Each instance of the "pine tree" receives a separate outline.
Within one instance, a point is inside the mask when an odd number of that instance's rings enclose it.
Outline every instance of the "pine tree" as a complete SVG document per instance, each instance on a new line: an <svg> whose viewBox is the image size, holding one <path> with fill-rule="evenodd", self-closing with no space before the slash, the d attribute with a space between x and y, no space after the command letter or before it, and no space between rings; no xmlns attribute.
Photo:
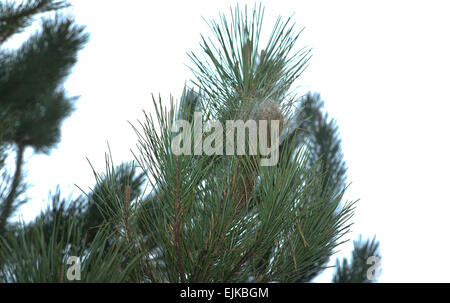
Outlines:
<svg viewBox="0 0 450 303"><path fill-rule="evenodd" d="M23 189L23 160L25 149L30 146L37 153L48 153L59 142L61 122L73 111L73 103L75 98L67 96L62 84L75 62L77 54L89 37L83 32L85 28L75 25L72 17L65 17L61 15L56 15L42 20L42 27L40 31L34 34L17 50L1 49L0 58L0 116L2 120L0 130L3 134L3 146L8 145L15 147L16 151L15 171L11 179L8 192L0 202L0 234L4 233L7 227L8 220L20 204L18 198ZM69 6L65 1L45 0L32 0L17 4L10 1L0 2L0 43L7 41L11 36L22 31L31 24L37 14L53 11ZM8 132L3 131L8 127Z"/></svg>
<svg viewBox="0 0 450 303"><path fill-rule="evenodd" d="M16 224L0 242L0 281L23 282L68 281L66 261L75 256L80 258L81 282L309 282L327 266L328 261L350 230L355 202L344 202L346 165L343 159L336 124L323 113L323 103L319 96L310 94L299 98L291 88L306 66L310 57L310 49L304 48L295 53L294 48L299 36L291 19L278 19L267 44L260 49L259 41L264 11L260 5L251 11L238 9L232 10L229 18L221 14L219 22L209 22L214 37L202 38L201 53L189 53L193 63L193 87L186 88L178 104L172 98L169 106L165 107L161 98L153 97L154 113L145 113L142 121L132 124L138 138L134 162L115 166L110 152L106 156L106 167L103 175L94 171L97 183L89 192L69 203L56 192L52 198L52 206L29 224ZM279 130L260 124L259 128L269 140L280 135L280 142L271 147L280 154L275 165L262 165L265 158L260 150L255 154L250 154L250 137L244 136L244 152L240 155L239 134L219 128L228 120L257 121L279 121ZM195 152L201 143L205 147L207 141L216 153ZM195 132L199 123L206 125L212 122L211 129L199 135ZM226 142L215 138L225 138L232 133L237 136ZM227 144L235 145L230 155L226 153ZM335 282L346 282L350 280L335 278ZM352 262L352 269L361 265L357 262Z"/></svg>

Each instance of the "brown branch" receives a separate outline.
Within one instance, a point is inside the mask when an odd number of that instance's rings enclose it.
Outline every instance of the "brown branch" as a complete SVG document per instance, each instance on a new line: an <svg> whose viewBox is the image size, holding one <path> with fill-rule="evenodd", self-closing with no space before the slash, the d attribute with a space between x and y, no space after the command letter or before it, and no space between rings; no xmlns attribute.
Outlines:
<svg viewBox="0 0 450 303"><path fill-rule="evenodd" d="M64 264L62 264L60 270L60 272L59 283L63 283L64 273Z"/></svg>
<svg viewBox="0 0 450 303"><path fill-rule="evenodd" d="M299 221L298 220L296 221L299 232L303 241L304 246L306 247L310 246L309 245L306 240L301 228Z"/></svg>

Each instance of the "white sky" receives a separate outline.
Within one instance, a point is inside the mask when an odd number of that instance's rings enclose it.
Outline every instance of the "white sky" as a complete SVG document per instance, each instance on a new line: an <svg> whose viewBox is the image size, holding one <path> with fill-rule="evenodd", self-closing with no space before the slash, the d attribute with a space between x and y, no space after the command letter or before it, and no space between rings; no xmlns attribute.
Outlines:
<svg viewBox="0 0 450 303"><path fill-rule="evenodd" d="M450 153L447 118L449 110L450 50L450 19L445 1L341 1L278 1L262 1L266 8L263 31L268 35L277 16L289 17L293 12L299 28L307 27L298 42L299 47L307 45L314 48L310 65L299 82L306 89L321 93L327 110L338 122L348 168L348 180L353 182L347 194L347 199L359 199L350 240L357 239L360 233L365 238L376 235L380 242L383 271L379 282L449 282L450 265L447 261L450 203L448 192L450 164L448 158ZM76 23L87 25L91 40L79 55L79 60L65 86L71 95L80 95L75 113L63 124L61 144L48 156L27 154L28 182L35 185L27 192L34 199L23 208L24 220L30 220L45 207L49 190L60 184L64 195L81 193L73 184L87 189L94 181L86 156L98 170L102 170L108 140L116 163L133 159L130 150L137 143L135 135L127 121L134 122L142 117L142 109L151 110L151 93L160 93L166 102L171 94L178 98L186 81L192 78L186 51L197 50L201 35L210 33L201 17L215 18L236 2L230 1L152 1L72 0ZM336 257L350 257L351 240ZM330 282L333 270L328 270L315 281Z"/></svg>

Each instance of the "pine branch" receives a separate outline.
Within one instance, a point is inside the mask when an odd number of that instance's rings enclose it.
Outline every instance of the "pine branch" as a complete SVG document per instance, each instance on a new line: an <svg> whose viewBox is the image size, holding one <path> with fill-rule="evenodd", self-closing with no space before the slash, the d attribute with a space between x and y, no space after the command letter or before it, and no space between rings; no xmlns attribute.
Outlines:
<svg viewBox="0 0 450 303"><path fill-rule="evenodd" d="M230 9L230 22L224 13L220 15L220 23L212 20L209 25L214 35L213 39L207 39L202 36L202 54L188 53L194 65L191 69L195 77L194 83L205 95L204 102L208 102L203 107L208 108L212 115L217 118L225 120L234 116L236 112L243 108L250 99L270 98L279 101L285 97L290 87L301 74L306 67L310 57L311 50L306 48L293 52L294 46L301 32L295 33L294 25L290 17L284 22L278 19L267 44L262 51L258 50L264 12L261 5L249 13L246 7L243 11L237 5L234 11ZM261 59L260 54L264 54Z"/></svg>
<svg viewBox="0 0 450 303"><path fill-rule="evenodd" d="M62 83L76 61L76 55L87 40L88 36L83 31L83 27L75 26L73 20L58 16L53 20L48 19L43 21L42 31L34 35L17 50L10 53L4 60L0 60L0 68L2 72L0 76L0 84L1 106L8 108L8 113L14 123L10 141L14 143L22 142L38 151L48 152L59 140L60 123L72 112L74 98L69 98L61 88Z"/></svg>
<svg viewBox="0 0 450 303"><path fill-rule="evenodd" d="M77 280L69 280L64 269L68 268L67 261L70 256L80 257L80 282L130 282L130 275L137 265L141 255L130 255L129 251L133 251L132 246L125 241L110 234L108 229L104 228L98 231L94 239L88 247L83 240L82 233L78 218L72 216L63 221L63 216L58 215L50 225L44 225L46 213L43 213L41 218L32 226L19 225L5 237L0 237L0 282L24 283L77 282ZM47 231L45 227L51 228Z"/></svg>
<svg viewBox="0 0 450 303"><path fill-rule="evenodd" d="M66 1L44 0L28 0L17 5L14 1L7 1L0 3L0 45L13 35L20 32L25 28L31 24L35 15L46 12L53 11L68 7L69 5Z"/></svg>
<svg viewBox="0 0 450 303"><path fill-rule="evenodd" d="M291 250L285 251L280 248L289 241L292 246L298 268L307 268L319 260L322 256L331 254L333 247L339 244L338 239L345 234L348 227L344 224L352 215L352 205L346 205L337 210L341 198L330 193L318 195L323 184L315 173L315 169L305 170L307 161L301 160L300 151L297 157L298 161L294 162L289 159L272 168L262 171L260 185L260 197L258 203L245 211L237 212L233 200L232 183L230 183L230 160L236 157L216 158L205 167L201 162L211 161L210 157L174 156L170 148L171 139L175 135L170 132L170 123L175 115L172 107L167 110L156 106L157 123L147 116L145 123L141 123L143 130L138 132L140 157L137 157L140 167L144 168L159 190L159 206L150 214L142 214L150 225L144 226L145 230L154 232L151 236L162 252L160 262L165 265L156 265L157 269L169 281L180 281L179 260L182 260L182 270L187 282L248 281L256 273L250 263L260 261L269 247L278 240L275 259L265 275L271 281L290 281L299 275L293 267ZM182 227L183 233L176 234L175 223ZM176 222L172 219L181 211L183 215ZM301 233L296 224L298 220L303 224ZM296 207L303 203L301 212Z"/></svg>

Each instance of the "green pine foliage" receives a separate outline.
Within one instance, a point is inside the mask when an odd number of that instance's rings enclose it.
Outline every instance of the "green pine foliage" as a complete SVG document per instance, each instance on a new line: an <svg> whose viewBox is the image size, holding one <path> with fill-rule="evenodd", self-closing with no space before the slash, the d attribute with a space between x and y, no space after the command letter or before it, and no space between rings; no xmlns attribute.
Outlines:
<svg viewBox="0 0 450 303"><path fill-rule="evenodd" d="M38 14L57 10L69 6L65 1L45 0L32 0L30 1L24 1L20 2L12 1L4 1L0 3L0 44L4 43L9 38L14 35L21 32L33 22L36 15Z"/></svg>
<svg viewBox="0 0 450 303"><path fill-rule="evenodd" d="M0 201L0 234L4 233L7 227L8 220L21 203L18 199L24 185L22 172L23 168L23 155L27 147L33 148L35 152L49 153L60 140L61 122L72 113L75 98L67 96L62 84L77 60L77 53L87 41L88 36L84 31L84 27L76 25L72 18L57 14L53 17L47 17L42 20L41 30L35 33L21 46L17 49L0 49L0 116L2 120L0 124L0 131L2 135L2 147L7 146L15 147L16 153L15 171L11 178L8 192ZM66 1L40 0L17 3L11 1L1 2L0 7L0 42L4 42L14 34L24 30L35 18L37 14L56 10L67 6Z"/></svg>
<svg viewBox="0 0 450 303"><path fill-rule="evenodd" d="M68 116L73 111L73 98L67 97L61 85L76 61L76 55L87 40L87 35L83 33L83 27L75 26L73 19L58 16L43 21L41 31L31 36L19 49L4 51L3 55L5 58L1 67L0 90L2 108L8 108L8 112L14 122L13 133L10 140L14 143L32 147L38 152L47 152L59 141L61 120Z"/></svg>
<svg viewBox="0 0 450 303"><path fill-rule="evenodd" d="M0 282L69 282L73 256L80 260L80 282L309 282L323 270L339 245L346 241L355 207L355 201L344 202L346 165L343 160L337 125L323 110L323 103L318 95L297 96L292 87L308 64L311 50L307 48L295 49L300 35L291 19L278 19L266 44L260 41L264 11L261 6L248 10L237 7L229 15L221 14L218 22L209 21L212 37L201 37L201 52L190 52L193 75L192 87L187 87L179 101L171 100L167 107L161 98L153 97L154 110L132 125L137 137L133 162L114 165L110 150L106 157L104 174L93 170L96 185L75 199L62 199L58 188L50 198L52 205L31 223L11 223L0 238ZM0 102L15 123L3 142L16 146L32 147L39 152L47 152L58 140L58 123L70 113L72 101L61 89L61 81L74 63L76 53L87 39L82 27L76 26L72 20L59 16L43 23L43 31L33 36L20 50L2 52L1 62L7 72L0 74ZM177 120L194 121L194 112L201 112L202 122L248 119L264 104L263 100L270 100L271 108L284 118L277 164L272 166L260 166L261 155L189 154L176 155L173 150L173 142L179 134L172 127ZM29 6L7 3L0 8L0 16L14 14L24 16L22 21L8 24L9 31L16 33L30 22L31 14L66 4L53 1L30 1ZM45 61L49 54L59 57L48 70L38 70L36 63ZM53 122L34 130L29 129L33 122L53 117ZM197 139L192 129L186 138L195 147ZM340 272L349 272L349 263L345 261ZM53 80L47 83L40 82L43 76ZM31 3L44 5L37 10ZM17 82L22 77L28 77L25 82ZM19 117L20 109L28 114ZM48 111L35 111L46 107ZM374 252L369 249L364 256Z"/></svg>
<svg viewBox="0 0 450 303"><path fill-rule="evenodd" d="M342 262L336 261L336 270L333 279L333 283L370 283L375 281L380 270L377 266L376 262L381 262L381 257L379 251L379 242L376 241L375 238L362 241L361 236L358 241L354 241L354 249L352 253L352 258L348 261L345 257ZM374 279L370 279L370 275L369 271L370 271ZM373 260L370 259L372 256Z"/></svg>
<svg viewBox="0 0 450 303"><path fill-rule="evenodd" d="M310 155L308 166L316 169L316 173L323 176L325 181L320 191L324 194L328 192L338 193L346 189L346 172L347 168L343 157L339 135L335 120L329 119L328 114L323 110L324 103L321 99L319 94L313 94L309 93L301 99L301 104L294 113L293 124L297 126L294 131L289 134L285 142L299 145L306 140ZM329 261L329 257L325 256L314 265L315 270L303 276L296 282L305 282L310 281L320 273L327 265Z"/></svg>

